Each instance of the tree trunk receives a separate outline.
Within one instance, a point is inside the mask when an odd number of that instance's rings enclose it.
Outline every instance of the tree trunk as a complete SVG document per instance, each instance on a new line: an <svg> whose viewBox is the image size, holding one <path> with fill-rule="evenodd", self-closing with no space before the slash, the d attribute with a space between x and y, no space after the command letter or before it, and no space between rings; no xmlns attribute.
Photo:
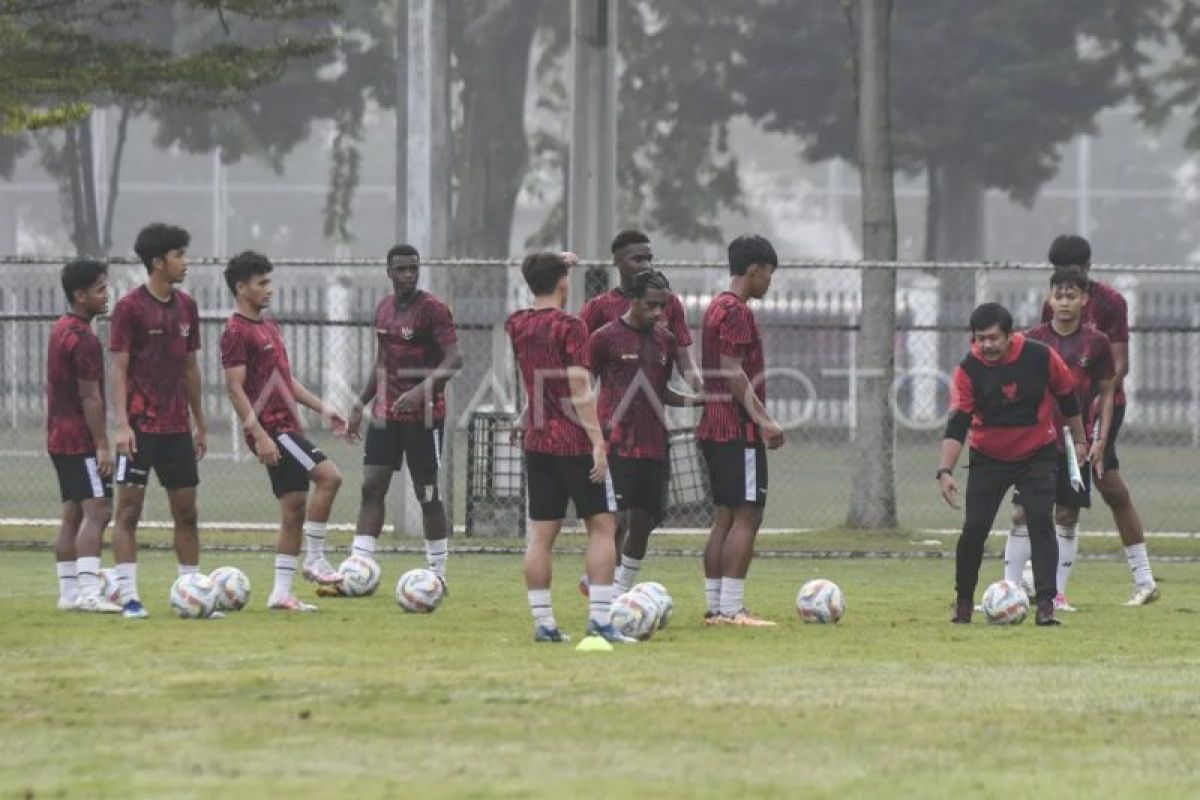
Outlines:
<svg viewBox="0 0 1200 800"><path fill-rule="evenodd" d="M897 523L894 472L894 418L890 403L890 390L894 376L895 299L896 273L891 269L867 269L863 271L861 327L856 348L860 374L851 376L851 380L860 380L856 410L858 423L857 466L853 473L847 526L861 528L895 528ZM896 221L890 133L890 100L889 81L891 0L859 0L857 17L858 141L862 203L864 259L871 261L894 261L896 257Z"/></svg>
<svg viewBox="0 0 1200 800"><path fill-rule="evenodd" d="M461 101L463 117L460 154L456 164L457 197L450 235L451 254L458 257L508 257L516 198L526 171L529 154L525 128L525 99L530 52L539 17L540 0L510 0L476 15L463 33L458 50L458 69L463 81Z"/></svg>
<svg viewBox="0 0 1200 800"><path fill-rule="evenodd" d="M118 195L120 175L125 147L127 142L128 124L132 111L132 106L122 104L120 117L117 128L117 139L114 146L114 153L108 185L105 213L103 221L103 232L101 240L102 248L102 255L107 256L112 250L112 232Z"/></svg>

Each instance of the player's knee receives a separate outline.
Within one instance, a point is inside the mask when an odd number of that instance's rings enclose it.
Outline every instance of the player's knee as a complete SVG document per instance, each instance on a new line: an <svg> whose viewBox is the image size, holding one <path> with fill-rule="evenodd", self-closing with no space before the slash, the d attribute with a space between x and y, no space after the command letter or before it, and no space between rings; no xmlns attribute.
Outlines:
<svg viewBox="0 0 1200 800"><path fill-rule="evenodd" d="M1027 521L1025 512L1023 506L1014 506L1012 517L1012 522L1013 526L1021 526L1025 525Z"/></svg>
<svg viewBox="0 0 1200 800"><path fill-rule="evenodd" d="M1079 516L1079 509L1059 507L1055 509L1054 517L1056 525L1065 526L1073 526L1077 524Z"/></svg>
<svg viewBox="0 0 1200 800"><path fill-rule="evenodd" d="M141 507L133 504L122 504L118 506L115 517L117 524L123 527L130 528L136 527L140 520L141 512Z"/></svg>
<svg viewBox="0 0 1200 800"><path fill-rule="evenodd" d="M86 504L83 509L84 516L92 522L103 528L109 524L112 519L113 513L111 501L106 498L98 499Z"/></svg>
<svg viewBox="0 0 1200 800"><path fill-rule="evenodd" d="M385 481L367 479L363 482L361 490L361 499L363 503L382 503L386 496L388 485Z"/></svg>
<svg viewBox="0 0 1200 800"><path fill-rule="evenodd" d="M189 505L173 510L173 516L177 527L194 528L198 525L198 512L195 505Z"/></svg>

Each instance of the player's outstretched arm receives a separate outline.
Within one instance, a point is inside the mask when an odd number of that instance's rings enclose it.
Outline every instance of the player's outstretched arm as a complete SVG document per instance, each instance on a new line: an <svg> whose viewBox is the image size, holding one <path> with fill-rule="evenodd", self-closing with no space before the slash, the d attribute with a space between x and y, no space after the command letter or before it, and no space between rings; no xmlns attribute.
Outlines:
<svg viewBox="0 0 1200 800"><path fill-rule="evenodd" d="M194 435L194 445L197 462L205 456L207 450L206 423L203 408L201 392L201 375L195 350L187 353L185 365L185 379L189 404L195 428Z"/></svg>
<svg viewBox="0 0 1200 800"><path fill-rule="evenodd" d="M374 398L377 393L380 373L385 370L382 350L377 346L373 364L365 386L360 392L352 409L347 427L348 433L355 437L359 435L365 408Z"/></svg>
<svg viewBox="0 0 1200 800"><path fill-rule="evenodd" d="M292 389L298 403L316 412L324 419L328 421L335 434L346 438L351 441L357 441L358 433L350 430L348 421L338 410L318 397L293 376L292 381Z"/></svg>

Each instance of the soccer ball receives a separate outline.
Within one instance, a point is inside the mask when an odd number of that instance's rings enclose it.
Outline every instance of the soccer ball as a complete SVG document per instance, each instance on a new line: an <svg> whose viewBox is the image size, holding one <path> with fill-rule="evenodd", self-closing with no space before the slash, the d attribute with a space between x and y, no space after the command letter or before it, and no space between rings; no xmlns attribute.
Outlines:
<svg viewBox="0 0 1200 800"><path fill-rule="evenodd" d="M648 593L632 590L614 598L611 609L611 622L624 635L641 640L649 639L658 627L660 615L660 606Z"/></svg>
<svg viewBox="0 0 1200 800"><path fill-rule="evenodd" d="M982 596L982 611L989 622L995 624L1019 624L1026 618L1029 608L1029 601L1022 587L1011 581L1001 580L989 585Z"/></svg>
<svg viewBox="0 0 1200 800"><path fill-rule="evenodd" d="M341 589L344 595L354 597L371 595L375 592L379 584L381 576L381 569L377 562L370 557L359 555L352 555L341 563L337 571L342 574Z"/></svg>
<svg viewBox="0 0 1200 800"><path fill-rule="evenodd" d="M216 609L224 611L238 611L246 606L250 598L251 586L248 577L238 568L230 566L222 566L212 571L209 576L217 590Z"/></svg>
<svg viewBox="0 0 1200 800"><path fill-rule="evenodd" d="M656 629L661 630L667 628L673 613L673 599L664 586L660 583L651 581L636 584L631 591L643 594L650 598L658 608L658 614L656 620Z"/></svg>
<svg viewBox="0 0 1200 800"><path fill-rule="evenodd" d="M1033 571L1031 563L1027 561L1022 573L1021 585L1026 594L1028 600L1032 603L1036 597L1036 593L1034 581Z"/></svg>
<svg viewBox="0 0 1200 800"><path fill-rule="evenodd" d="M102 597L109 602L118 605L122 605L121 598L119 581L115 570L107 568L102 568L99 573L99 577L101 585L100 592Z"/></svg>
<svg viewBox="0 0 1200 800"><path fill-rule="evenodd" d="M800 588L796 600L796 607L802 621L806 623L836 624L844 614L846 606L844 594L838 585L826 579L815 579L807 582Z"/></svg>
<svg viewBox="0 0 1200 800"><path fill-rule="evenodd" d="M436 610L444 596L444 585L439 577L430 570L420 568L411 570L403 574L398 581L395 594L397 602L401 609L410 613L431 613Z"/></svg>
<svg viewBox="0 0 1200 800"><path fill-rule="evenodd" d="M182 619L202 619L210 617L215 610L218 592L216 586L210 578L200 573L191 573L177 577L170 591L170 605Z"/></svg>

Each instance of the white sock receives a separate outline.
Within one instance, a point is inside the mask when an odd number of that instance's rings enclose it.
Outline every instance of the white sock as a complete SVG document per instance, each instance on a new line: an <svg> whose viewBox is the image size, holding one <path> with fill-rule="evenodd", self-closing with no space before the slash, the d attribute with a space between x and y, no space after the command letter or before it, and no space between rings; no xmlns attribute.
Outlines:
<svg viewBox="0 0 1200 800"><path fill-rule="evenodd" d="M1079 529L1079 525L1054 525L1054 531L1058 536L1058 593L1065 596L1067 592L1067 581L1071 580L1071 570L1075 565L1075 554L1079 552L1079 540L1075 536Z"/></svg>
<svg viewBox="0 0 1200 800"><path fill-rule="evenodd" d="M642 559L636 559L626 555L622 555L619 566L616 571L614 583L618 594L628 592L635 583L642 563Z"/></svg>
<svg viewBox="0 0 1200 800"><path fill-rule="evenodd" d="M352 554L373 559L377 542L377 538L373 536L356 534L353 539L352 544Z"/></svg>
<svg viewBox="0 0 1200 800"><path fill-rule="evenodd" d="M138 566L136 562L117 563L114 568L120 588L120 600L123 605L133 600L140 601L137 585L137 570Z"/></svg>
<svg viewBox="0 0 1200 800"><path fill-rule="evenodd" d="M324 550L327 528L327 522L306 521L303 525L303 530L305 542L305 563L309 563L325 558Z"/></svg>
<svg viewBox="0 0 1200 800"><path fill-rule="evenodd" d="M177 568L178 574L180 576L199 573L199 565L187 565L179 564Z"/></svg>
<svg viewBox="0 0 1200 800"><path fill-rule="evenodd" d="M592 623L599 626L608 626L611 622L611 608L614 591L613 585L591 585L589 591L589 617Z"/></svg>
<svg viewBox="0 0 1200 800"><path fill-rule="evenodd" d="M1007 538L1004 557L1005 561L1005 580L1020 584L1025 563L1031 558L1031 545L1028 528L1025 524L1013 525Z"/></svg>
<svg viewBox="0 0 1200 800"><path fill-rule="evenodd" d="M720 612L726 616L734 616L744 608L744 595L745 579L723 577L721 581L720 594Z"/></svg>
<svg viewBox="0 0 1200 800"><path fill-rule="evenodd" d="M704 580L707 611L712 614L719 614L721 611L721 598L722 578L705 578Z"/></svg>
<svg viewBox="0 0 1200 800"><path fill-rule="evenodd" d="M554 617L551 598L551 591L547 589L527 590L528 603L536 625L540 627L552 630L557 629L557 624Z"/></svg>
<svg viewBox="0 0 1200 800"><path fill-rule="evenodd" d="M299 557L294 555L278 554L275 557L274 586L268 602L279 600L291 596L293 580L299 564Z"/></svg>
<svg viewBox="0 0 1200 800"><path fill-rule="evenodd" d="M76 560L78 580L78 595L89 596L100 595L100 584L99 575L101 564L101 557L81 557Z"/></svg>
<svg viewBox="0 0 1200 800"><path fill-rule="evenodd" d="M77 599L79 592L77 577L77 566L75 561L56 562L56 570L60 594L60 599L73 603Z"/></svg>
<svg viewBox="0 0 1200 800"><path fill-rule="evenodd" d="M448 539L444 538L433 540L425 539L424 543L428 566L436 575L444 579L446 572L446 568L448 557Z"/></svg>
<svg viewBox="0 0 1200 800"><path fill-rule="evenodd" d="M1149 561L1145 542L1128 546L1124 548L1127 561L1135 584L1139 586L1153 586L1155 582Z"/></svg>

